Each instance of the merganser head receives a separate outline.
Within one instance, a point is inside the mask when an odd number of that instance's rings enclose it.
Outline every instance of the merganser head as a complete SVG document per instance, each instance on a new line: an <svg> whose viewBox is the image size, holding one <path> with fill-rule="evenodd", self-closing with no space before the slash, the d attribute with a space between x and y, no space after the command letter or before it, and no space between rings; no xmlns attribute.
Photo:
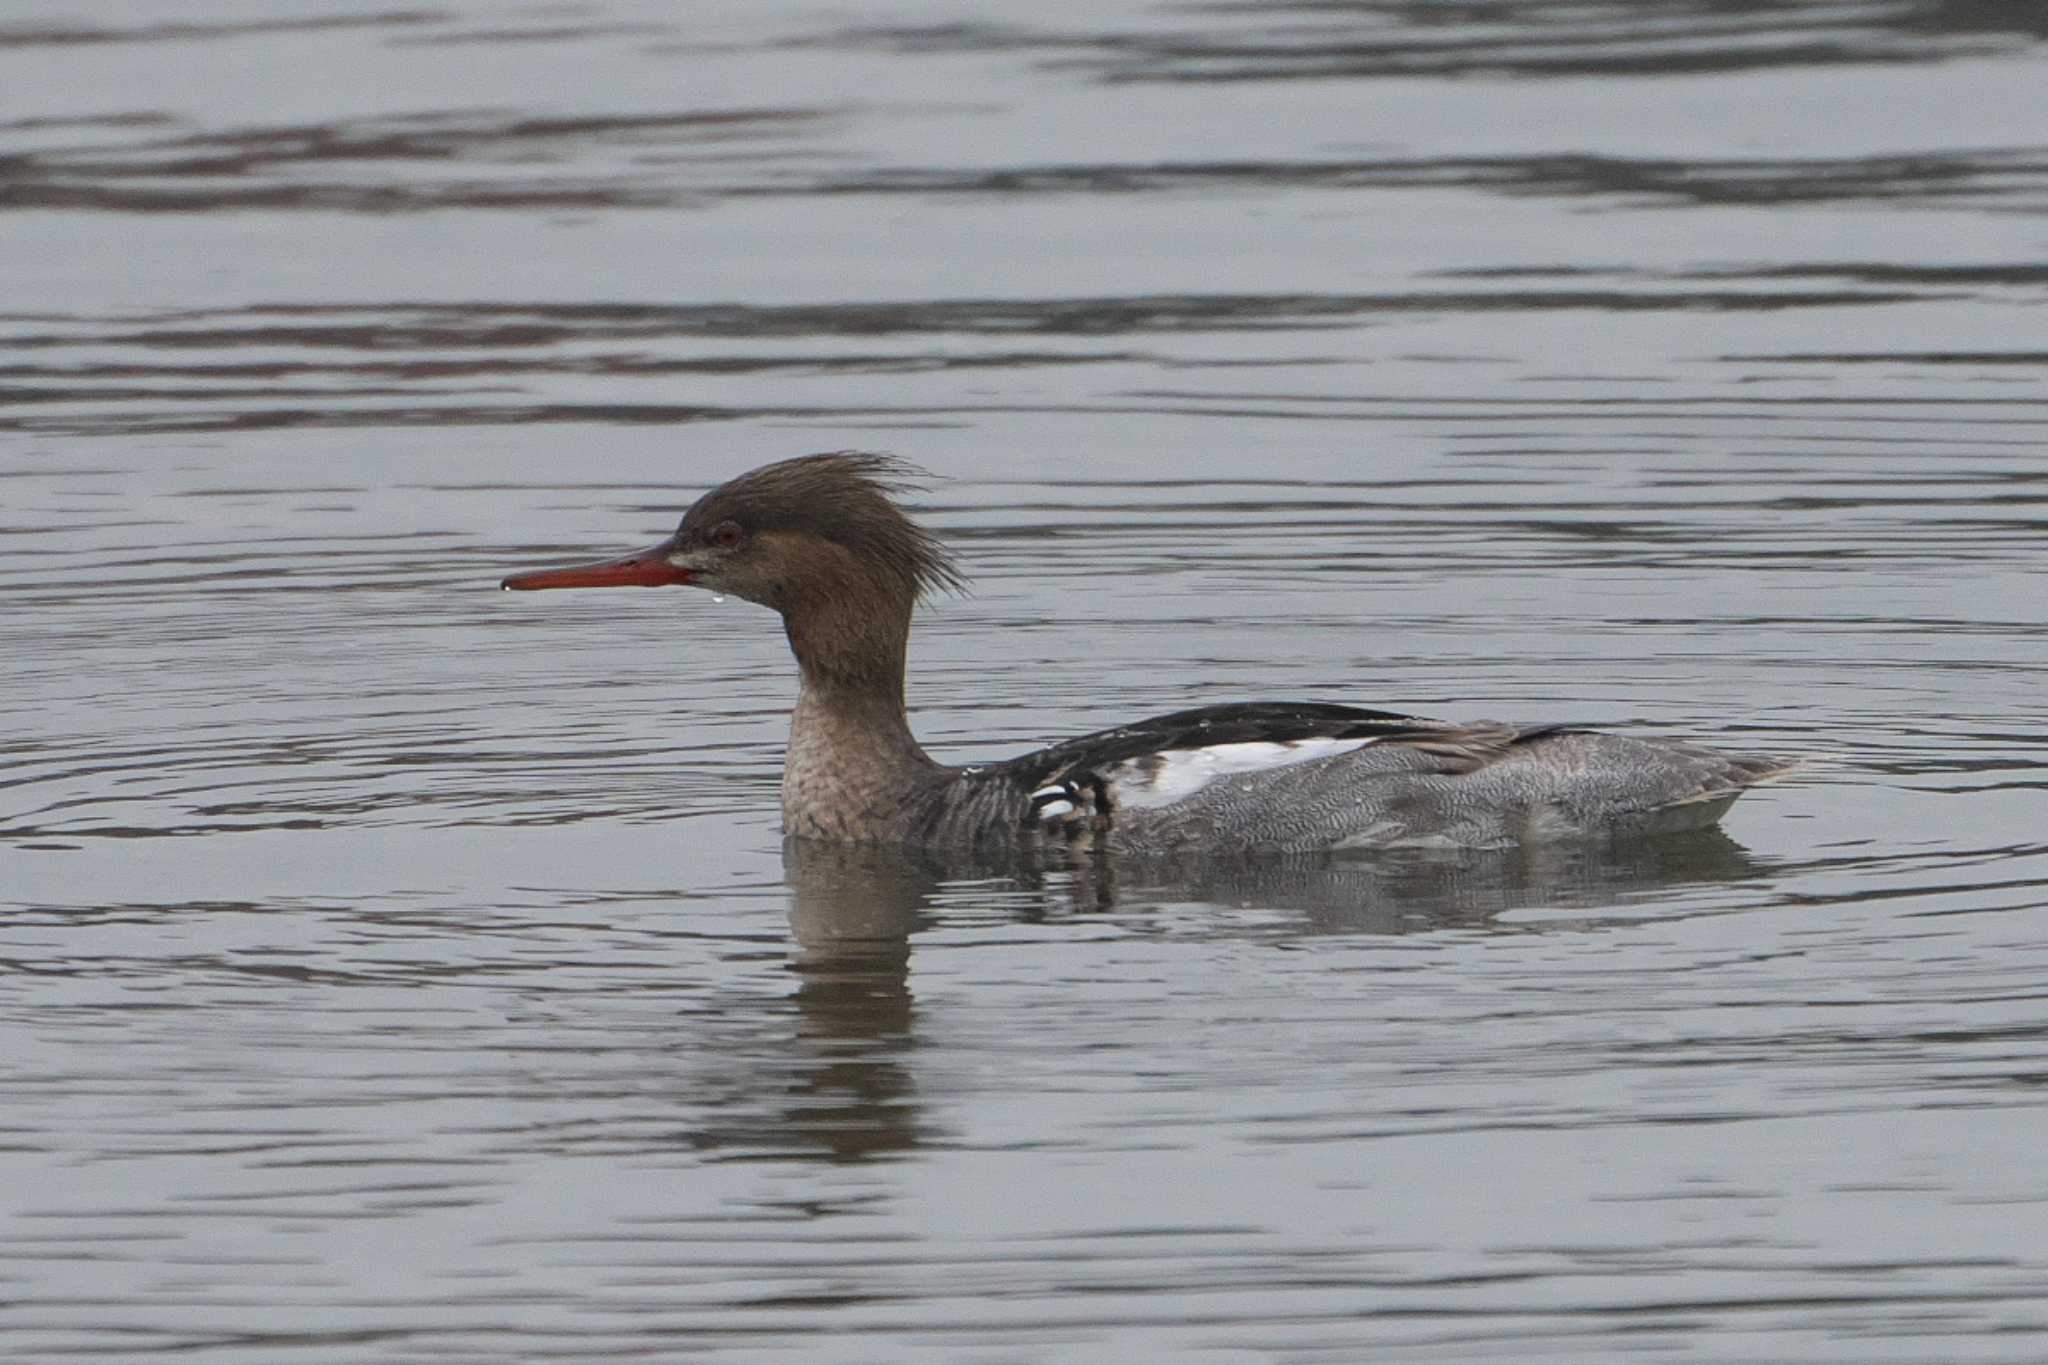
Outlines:
<svg viewBox="0 0 2048 1365"><path fill-rule="evenodd" d="M687 510L674 536L642 552L613 560L513 575L501 581L506 590L631 586L692 585L754 601L789 615L817 599L882 594L906 608L930 590L961 587L962 581L949 553L930 533L911 520L889 495L915 487L919 470L890 456L845 451L798 457L757 468L708 491Z"/></svg>

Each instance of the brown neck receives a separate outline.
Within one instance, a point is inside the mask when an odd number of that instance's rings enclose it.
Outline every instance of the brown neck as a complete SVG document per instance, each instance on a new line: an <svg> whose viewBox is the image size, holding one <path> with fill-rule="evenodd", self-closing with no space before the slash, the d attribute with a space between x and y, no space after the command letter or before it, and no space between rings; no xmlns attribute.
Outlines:
<svg viewBox="0 0 2048 1365"><path fill-rule="evenodd" d="M842 564L830 582L791 583L783 613L786 632L801 669L801 693L795 709L783 783L783 807L786 832L836 839L887 839L895 837L908 791L940 770L909 731L904 699L905 662L912 602L885 590L855 566Z"/></svg>

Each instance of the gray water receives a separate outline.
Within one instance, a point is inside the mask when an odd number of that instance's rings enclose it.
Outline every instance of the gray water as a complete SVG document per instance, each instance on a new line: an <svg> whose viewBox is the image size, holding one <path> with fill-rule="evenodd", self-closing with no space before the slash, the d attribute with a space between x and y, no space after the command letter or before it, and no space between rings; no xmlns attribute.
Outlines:
<svg viewBox="0 0 2048 1365"><path fill-rule="evenodd" d="M19 1361L1099 1360L2033 1361L2048 1352L2048 720L2041 635L2048 585L2048 23L2027 4L1843 3L766 4L357 5L286 0L125 1L0 21L0 1356ZM782 851L774 801L792 672L772 617L694 593L497 594L504 571L647 544L707 485L767 459L844 446L893 451L933 473L922 512L962 553L976 590L931 605L912 648L917 727L941 757L965 762L1183 704L1292 695L1456 716L1599 722L1815 758L1802 776L1741 801L1718 834L1618 849L1169 870Z"/></svg>

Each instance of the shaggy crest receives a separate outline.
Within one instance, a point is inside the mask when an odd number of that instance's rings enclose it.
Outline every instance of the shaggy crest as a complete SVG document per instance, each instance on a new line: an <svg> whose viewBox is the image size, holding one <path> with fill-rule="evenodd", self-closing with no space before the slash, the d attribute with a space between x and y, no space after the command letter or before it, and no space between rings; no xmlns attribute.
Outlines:
<svg viewBox="0 0 2048 1365"><path fill-rule="evenodd" d="M964 590L964 581L950 553L936 537L908 517L889 495L922 489L923 470L894 457L852 450L801 456L767 465L736 477L704 494L685 514L678 532L686 542L704 537L723 521L735 521L751 534L774 532L807 534L844 546L859 560L900 585L913 598L939 589Z"/></svg>

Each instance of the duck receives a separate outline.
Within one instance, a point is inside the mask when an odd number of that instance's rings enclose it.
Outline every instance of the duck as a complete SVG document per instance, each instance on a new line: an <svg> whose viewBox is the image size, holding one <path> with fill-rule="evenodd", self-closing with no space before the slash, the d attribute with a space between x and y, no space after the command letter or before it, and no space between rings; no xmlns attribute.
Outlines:
<svg viewBox="0 0 2048 1365"><path fill-rule="evenodd" d="M761 605L779 614L799 675L780 790L783 833L792 839L941 848L1064 846L1139 854L1283 855L1397 848L1496 848L1566 838L1630 838L1712 826L1743 792L1796 766L1793 761L1571 723L1454 722L1328 701L1246 701L1200 705L1071 738L1002 761L950 765L931 757L912 732L904 694L912 619L921 600L966 584L955 555L899 501L922 487L920 470L892 456L839 450L782 460L741 474L699 496L667 540L622 558L514 573L500 582L505 590L687 586Z"/></svg>

